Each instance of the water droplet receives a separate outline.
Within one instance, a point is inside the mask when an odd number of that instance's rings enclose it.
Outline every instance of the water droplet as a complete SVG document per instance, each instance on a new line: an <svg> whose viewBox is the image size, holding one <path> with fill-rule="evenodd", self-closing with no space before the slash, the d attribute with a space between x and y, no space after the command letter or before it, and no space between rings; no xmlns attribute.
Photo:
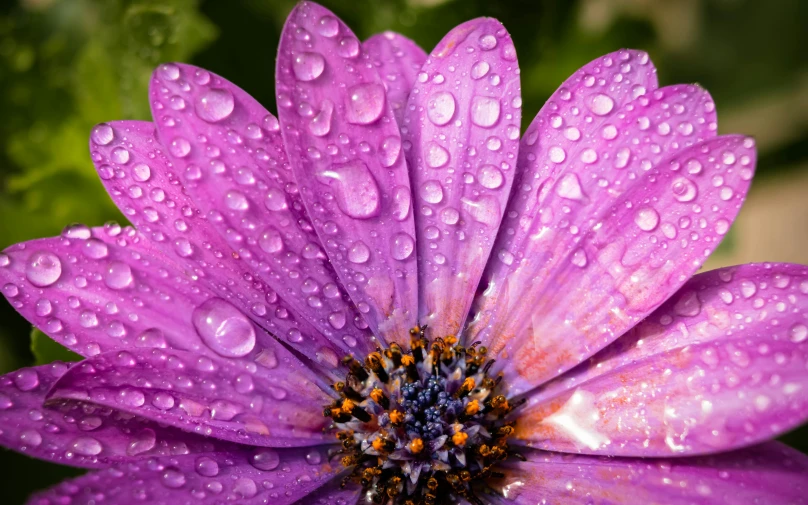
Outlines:
<svg viewBox="0 0 808 505"><path fill-rule="evenodd" d="M561 197L573 200L579 200L583 198L583 192L580 185L580 181L577 175L573 173L568 173L559 180L554 191Z"/></svg>
<svg viewBox="0 0 808 505"><path fill-rule="evenodd" d="M301 81L307 82L318 78L323 72L325 68L325 59L321 54L314 52L304 52L295 56L293 60L293 71L296 78Z"/></svg>
<svg viewBox="0 0 808 505"><path fill-rule="evenodd" d="M203 476L208 477L215 477L219 472L219 466L217 462L213 459L207 456L203 456L196 459L195 464L195 469L197 473Z"/></svg>
<svg viewBox="0 0 808 505"><path fill-rule="evenodd" d="M497 45L497 40L495 36L491 34L481 35L478 41L481 48L486 51L494 49Z"/></svg>
<svg viewBox="0 0 808 505"><path fill-rule="evenodd" d="M430 121L435 125L442 126L450 122L455 113L456 103L452 94L448 92L436 92L429 98L427 105L427 115Z"/></svg>
<svg viewBox="0 0 808 505"><path fill-rule="evenodd" d="M379 147L381 165L384 167L390 167L394 165L400 156L401 146L401 137L394 135L386 138L382 141Z"/></svg>
<svg viewBox="0 0 808 505"><path fill-rule="evenodd" d="M152 398L152 404L159 409L163 410L167 410L173 408L175 404L175 400L174 397L167 393L163 392L159 392Z"/></svg>
<svg viewBox="0 0 808 505"><path fill-rule="evenodd" d="M142 348L166 348L167 344L163 332L157 328L150 328L143 331L135 340L135 346Z"/></svg>
<svg viewBox="0 0 808 505"><path fill-rule="evenodd" d="M414 249L414 239L408 234L404 232L401 232L394 235L391 240L391 253L394 259L402 261L410 257Z"/></svg>
<svg viewBox="0 0 808 505"><path fill-rule="evenodd" d="M31 255L27 262L25 270L26 278L34 285L38 287L46 287L55 283L61 275L62 269L62 265L60 260L55 254L45 251L40 251Z"/></svg>
<svg viewBox="0 0 808 505"><path fill-rule="evenodd" d="M268 448L263 448L255 451L250 459L251 466L263 471L271 471L278 467L280 462L280 457L276 451Z"/></svg>
<svg viewBox="0 0 808 505"><path fill-rule="evenodd" d="M318 26L317 29L320 34L326 37L331 38L335 37L339 32L339 24L337 20L332 16L326 16L322 17L318 22Z"/></svg>
<svg viewBox="0 0 808 505"><path fill-rule="evenodd" d="M258 491L255 481L248 477L241 477L236 479L233 485L233 491L235 494L244 498L251 498L255 496Z"/></svg>
<svg viewBox="0 0 808 505"><path fill-rule="evenodd" d="M306 462L312 465L317 465L321 463L322 457L320 451L315 448L313 448L308 451L306 455Z"/></svg>
<svg viewBox="0 0 808 505"><path fill-rule="evenodd" d="M256 339L255 331L251 322L246 316L230 303L220 298L210 298L195 309L192 314L192 322L197 332L207 346L218 354L225 357L243 357L255 348Z"/></svg>
<svg viewBox="0 0 808 505"><path fill-rule="evenodd" d="M233 95L228 89L210 88L205 91L197 97L195 104L195 109L198 116L205 121L212 123L220 121L230 116L234 109L234 99Z"/></svg>
<svg viewBox="0 0 808 505"><path fill-rule="evenodd" d="M107 286L112 289L123 289L129 287L133 281L133 277L131 269L129 265L122 262L115 261L108 264L104 272L104 281Z"/></svg>
<svg viewBox="0 0 808 505"><path fill-rule="evenodd" d="M808 337L808 327L803 324L796 324L790 328L789 336L790 340L795 343L799 343L805 341Z"/></svg>
<svg viewBox="0 0 808 505"><path fill-rule="evenodd" d="M471 70L471 77L474 79L479 79L487 75L490 69L490 65L484 61L480 61L473 66Z"/></svg>
<svg viewBox="0 0 808 505"><path fill-rule="evenodd" d="M94 238L90 238L83 243L82 251L86 257L93 259L100 259L105 258L108 254L108 247L105 243L100 240Z"/></svg>
<svg viewBox="0 0 808 505"><path fill-rule="evenodd" d="M411 203L411 192L409 187L401 186L397 186L393 191L393 195L392 214L395 219L399 221L402 221L408 217Z"/></svg>
<svg viewBox="0 0 808 505"><path fill-rule="evenodd" d="M494 165L487 164L480 167L478 178L479 184L488 189L496 189L502 186L504 179L502 172Z"/></svg>
<svg viewBox="0 0 808 505"><path fill-rule="evenodd" d="M346 58L353 58L358 56L360 47L359 43L357 39L351 36L348 36L341 39L338 47L337 52L341 57Z"/></svg>
<svg viewBox="0 0 808 505"><path fill-rule="evenodd" d="M476 200L472 200L464 197L461 201L464 212L471 216L475 221L492 227L498 225L501 217L501 212L499 200L493 197L487 196L483 196Z"/></svg>
<svg viewBox="0 0 808 505"><path fill-rule="evenodd" d="M186 478L184 474L178 469L174 467L168 467L162 472L161 477L161 482L165 487L174 489L182 487L186 483Z"/></svg>
<svg viewBox="0 0 808 505"><path fill-rule="evenodd" d="M496 124L500 115L500 101L496 98L480 96L476 96L472 98L471 111L471 119L474 124L481 127L490 128Z"/></svg>
<svg viewBox="0 0 808 505"><path fill-rule="evenodd" d="M615 167L619 169L625 168L628 164L630 160L631 156L631 151L625 147L618 150L615 157Z"/></svg>
<svg viewBox="0 0 808 505"><path fill-rule="evenodd" d="M615 104L613 99L607 95L603 94L597 94L590 97L588 103L589 109L595 114L601 116L609 114L613 109Z"/></svg>
<svg viewBox="0 0 808 505"><path fill-rule="evenodd" d="M90 456L95 456L101 453L103 449L102 444L96 439L89 437L80 437L73 441L70 446L73 452L81 455Z"/></svg>
<svg viewBox="0 0 808 505"><path fill-rule="evenodd" d="M439 168L445 166L449 160L449 152L444 148L435 142L431 141L426 146L424 150L424 158L427 165L432 168Z"/></svg>
<svg viewBox="0 0 808 505"><path fill-rule="evenodd" d="M348 258L352 263L361 264L367 262L370 256L370 250L367 245L360 241L356 241L351 247L348 252Z"/></svg>
<svg viewBox="0 0 808 505"><path fill-rule="evenodd" d="M549 149L549 156L550 160L554 163L562 163L566 158L566 153L564 149L558 146L554 146Z"/></svg>
<svg viewBox="0 0 808 505"><path fill-rule="evenodd" d="M431 180L423 183L420 189L420 196L429 203L437 204L443 200L443 189L439 181Z"/></svg>
<svg viewBox="0 0 808 505"><path fill-rule="evenodd" d="M318 174L318 179L333 188L337 204L340 210L348 216L357 219L366 219L376 216L380 209L381 196L377 183L366 164L360 160L356 159L347 163L332 165L330 170L326 170Z"/></svg>
<svg viewBox="0 0 808 505"><path fill-rule="evenodd" d="M232 190L225 193L225 204L229 209L239 211L246 211L249 207L249 203L247 197L242 193L238 191Z"/></svg>
<svg viewBox="0 0 808 505"><path fill-rule="evenodd" d="M672 181L672 186L671 186L675 199L681 202L689 202L695 199L698 191L696 185L688 179L684 177L678 177Z"/></svg>
<svg viewBox="0 0 808 505"><path fill-rule="evenodd" d="M348 122L354 124L369 124L374 122L380 118L384 112L386 92L382 84L375 83L363 83L353 87L348 90L345 117Z"/></svg>
<svg viewBox="0 0 808 505"><path fill-rule="evenodd" d="M20 436L20 440L22 445L30 447L38 447L42 442L42 437L36 430L28 429L21 432Z"/></svg>
<svg viewBox="0 0 808 505"><path fill-rule="evenodd" d="M334 110L334 103L327 99L322 101L320 108L320 112L313 118L309 124L309 129L312 134L318 137L322 137L328 134L331 130L333 110Z"/></svg>
<svg viewBox="0 0 808 505"><path fill-rule="evenodd" d="M102 122L94 127L91 133L91 137L94 142L99 145L105 146L112 142L114 138L114 132L111 126Z"/></svg>
<svg viewBox="0 0 808 505"><path fill-rule="evenodd" d="M635 216L635 222L642 231L652 231L659 225L659 215L655 209L648 207L639 210Z"/></svg>
<svg viewBox="0 0 808 505"><path fill-rule="evenodd" d="M284 245L281 234L277 231L271 228L264 231L259 238L259 245L264 252L271 253L276 253L282 250Z"/></svg>
<svg viewBox="0 0 808 505"><path fill-rule="evenodd" d="M135 456L147 452L154 448L156 444L156 434L154 430L146 428L132 438L126 449L127 456Z"/></svg>
<svg viewBox="0 0 808 505"><path fill-rule="evenodd" d="M278 211L285 210L288 206L286 199L285 193L281 189L272 187L268 190L264 202L267 209L271 211Z"/></svg>
<svg viewBox="0 0 808 505"><path fill-rule="evenodd" d="M129 151L122 147L118 147L113 149L110 155L110 159L114 162L121 165L128 163L129 159L130 159L130 155Z"/></svg>
<svg viewBox="0 0 808 505"><path fill-rule="evenodd" d="M14 374L14 385L21 391L31 391L39 385L39 377L37 371L32 369L21 369Z"/></svg>
<svg viewBox="0 0 808 505"><path fill-rule="evenodd" d="M169 150L171 154L177 157L184 157L188 155L190 151L191 147L189 141L181 137L177 137L171 142L169 146Z"/></svg>

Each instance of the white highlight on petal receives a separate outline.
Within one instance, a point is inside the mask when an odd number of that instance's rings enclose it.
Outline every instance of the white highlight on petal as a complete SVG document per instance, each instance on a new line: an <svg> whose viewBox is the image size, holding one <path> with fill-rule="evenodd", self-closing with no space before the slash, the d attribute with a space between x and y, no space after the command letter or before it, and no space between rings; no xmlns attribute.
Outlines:
<svg viewBox="0 0 808 505"><path fill-rule="evenodd" d="M595 404L596 394L578 389L573 394L560 409L543 420L541 424L548 424L564 434L577 443L585 446L592 450L596 450L610 443L609 438L604 434L597 431L595 427L600 418L599 411Z"/></svg>

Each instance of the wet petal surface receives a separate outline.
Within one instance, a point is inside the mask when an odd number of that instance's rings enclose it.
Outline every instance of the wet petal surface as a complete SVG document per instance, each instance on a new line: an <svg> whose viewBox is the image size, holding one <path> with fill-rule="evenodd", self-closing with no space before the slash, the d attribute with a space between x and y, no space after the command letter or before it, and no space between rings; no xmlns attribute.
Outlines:
<svg viewBox="0 0 808 505"><path fill-rule="evenodd" d="M300 193L328 257L370 329L388 341L409 342L408 330L416 323L417 285L413 219L410 207L410 185L399 132L383 83L369 55L347 26L322 7L311 3L303 3L295 7L284 26L276 68L278 110L284 142ZM320 29L324 19L334 23L334 30L323 33Z"/></svg>
<svg viewBox="0 0 808 505"><path fill-rule="evenodd" d="M289 505L313 492L329 480L341 466L338 460L332 463L329 456L334 449L328 446L296 449L235 448L225 452L214 452L202 455L188 455L152 458L146 461L130 463L92 473L62 483L46 491L36 494L28 503L32 505L81 505L98 502L101 498L115 504L146 503L165 505L216 504L225 503Z"/></svg>
<svg viewBox="0 0 808 505"><path fill-rule="evenodd" d="M236 361L225 361L182 351L150 350L138 350L107 353L89 359L75 366L55 384L49 395L53 399L70 399L98 404L201 435L245 444L277 447L321 444L326 436L321 432L324 425L321 407L330 400L310 378L310 372L301 365L286 361L272 369Z"/></svg>
<svg viewBox="0 0 808 505"><path fill-rule="evenodd" d="M633 456L656 456L713 453L745 446L778 436L808 420L808 401L805 396L808 328L808 267L796 265L771 265L765 264L726 268L696 276L672 298L622 338L581 366L536 392L521 415L516 435L530 445L552 450Z"/></svg>
<svg viewBox="0 0 808 505"><path fill-rule="evenodd" d="M413 183L413 205L416 216L420 288L419 323L429 325L428 334L434 338L458 334L463 324L498 230L511 187L516 166L521 117L521 103L519 69L512 40L502 25L492 18L480 18L460 25L449 32L432 52L417 77L417 81L411 93L402 130Z"/></svg>
<svg viewBox="0 0 808 505"><path fill-rule="evenodd" d="M639 503L677 505L710 505L714 504L741 505L760 503L779 505L801 503L808 488L808 457L779 443L769 443L748 449L716 456L694 458L656 459L601 458L563 455L538 451L526 452L527 462L511 465L499 488L502 496L495 498L496 505L550 503L557 505L577 505L583 503L602 505L626 505Z"/></svg>

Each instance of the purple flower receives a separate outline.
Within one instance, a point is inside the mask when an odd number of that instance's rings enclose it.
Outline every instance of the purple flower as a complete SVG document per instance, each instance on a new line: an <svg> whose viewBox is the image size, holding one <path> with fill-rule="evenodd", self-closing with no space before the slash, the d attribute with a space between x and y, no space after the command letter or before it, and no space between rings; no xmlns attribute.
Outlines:
<svg viewBox="0 0 808 505"><path fill-rule="evenodd" d="M410 40L389 32L360 43L342 21L315 3L295 7L284 27L277 64L278 120L242 90L208 71L182 64L161 65L149 87L154 122L118 121L93 128L90 153L106 189L135 228L69 226L61 236L18 244L0 254L0 284L13 307L54 339L86 358L71 366L59 363L23 369L0 378L0 444L31 456L95 470L31 498L33 504L156 503L389 504L682 503L804 503L808 487L808 457L769 440L808 418L808 266L781 264L745 265L694 275L728 230L748 190L755 163L755 141L738 135L717 135L715 105L698 85L658 87L655 70L645 52L622 50L590 62L567 80L542 108L520 141L521 99L516 51L504 26L489 17L469 21L452 30L428 56Z"/></svg>

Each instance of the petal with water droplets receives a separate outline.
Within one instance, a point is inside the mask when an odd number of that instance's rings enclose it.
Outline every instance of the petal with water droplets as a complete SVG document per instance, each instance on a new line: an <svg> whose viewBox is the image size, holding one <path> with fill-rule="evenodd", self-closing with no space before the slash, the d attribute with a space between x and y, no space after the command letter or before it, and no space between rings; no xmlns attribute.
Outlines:
<svg viewBox="0 0 808 505"><path fill-rule="evenodd" d="M480 18L460 25L448 33L432 52L423 66L410 96L403 127L405 145L411 146L406 153L412 176L416 213L420 298L419 322L428 325L430 336L441 337L459 334L490 252L507 202L516 166L521 115L519 68L510 35L498 21L490 18ZM485 77L474 78L475 71L482 64L487 70Z"/></svg>
<svg viewBox="0 0 808 505"><path fill-rule="evenodd" d="M663 503L667 505L747 505L753 503L780 505L799 503L808 491L808 457L782 444L773 442L751 448L716 456L664 459L603 458L563 455L540 451L525 452L528 461L507 465L505 478L497 484L497 495L492 495L495 505L550 503L557 505L578 505L582 503L607 503L615 505L630 505L640 503Z"/></svg>
<svg viewBox="0 0 808 505"><path fill-rule="evenodd" d="M398 124L402 124L408 97L416 79L417 74L427 57L426 53L415 42L400 34L389 31L375 35L363 42L363 49L368 55L372 63L377 70L386 88L387 99L392 109ZM392 153L380 150L383 157L382 166L392 165L396 160Z"/></svg>
<svg viewBox="0 0 808 505"><path fill-rule="evenodd" d="M296 177L301 197L330 260L370 329L387 341L409 342L408 330L416 324L417 283L415 255L407 252L414 248L414 226L410 203L399 198L400 193L409 194L409 178L404 157L400 155L401 138L383 82L373 64L373 59L344 23L323 7L312 3L300 3L290 14L282 34L276 68L276 89L281 129L292 169ZM317 53L324 60L324 70L314 79L302 79L296 61L303 52ZM318 30L322 19L333 21L336 35ZM326 106L333 109L328 126L324 125L320 112Z"/></svg>
<svg viewBox="0 0 808 505"><path fill-rule="evenodd" d="M563 174L549 189L536 220L521 222L523 239L506 252L509 260L492 265L486 291L478 299L470 339L487 342L494 355L507 352L515 366L504 371L513 392L525 391L565 371L614 340L671 295L697 269L723 236L715 230L719 223L733 221L748 187L755 154L751 141L735 135L696 143L713 135L709 128L713 101L703 89L693 86L670 86L630 104L614 120L622 134L608 144L596 139L589 140L599 162ZM641 118L661 124L677 112L705 125L690 137L635 129ZM735 192L733 199L723 201L712 180L720 176ZM744 157L745 163L729 167L715 157L726 150ZM688 174L684 165L695 159L706 165L702 174ZM617 154L630 147L632 154L623 168L613 166ZM684 179L699 196L681 198L679 183ZM667 236L673 226L681 236Z"/></svg>
<svg viewBox="0 0 808 505"><path fill-rule="evenodd" d="M98 496L109 502L124 505L143 503L158 505L171 505L191 503L210 505L222 503L290 505L305 497L330 481L341 466L338 462L330 462L331 446L313 448L277 449L255 449L234 447L229 450L201 455L185 455L151 458L147 461L135 462L95 472L64 482L33 496L29 504L57 503L63 505L80 505L98 502Z"/></svg>
<svg viewBox="0 0 808 505"><path fill-rule="evenodd" d="M320 389L321 385L302 364L286 360L282 366L270 369L231 360L227 361L182 351L164 350L135 350L101 354L84 361L72 368L54 385L49 394L50 399L67 399L92 403L126 412L186 431L242 444L278 447L315 445L324 441L322 408L331 398Z"/></svg>
<svg viewBox="0 0 808 505"><path fill-rule="evenodd" d="M673 297L621 338L589 360L532 394L517 435L529 444L550 450L575 451L583 439L593 442L581 451L624 456L655 456L720 452L770 439L808 420L808 403L805 399L805 352L802 344L808 337L808 266L781 264L758 264L726 268L697 275L685 284ZM588 415L602 417L588 424L583 422ZM595 448L595 440L605 443Z"/></svg>
<svg viewBox="0 0 808 505"><path fill-rule="evenodd" d="M176 64L179 76L176 80L166 78L159 68L154 72L150 87L150 98L159 136L173 164L164 168L183 186L218 241L249 273L249 277L259 281L285 304L296 319L304 319L326 337L312 335L307 355L312 358L321 346L341 355L369 350L374 345L371 333L353 323L337 329L327 323L329 314L341 313L352 322L357 315L326 257L306 213L288 164L277 120L246 92L218 75L190 65ZM223 97L228 99L227 115L211 123L208 115L200 113L200 104L212 104ZM300 55L302 66L312 66L310 76L323 71L317 64L319 60L308 54ZM190 150L180 156L171 149L171 141L178 138L187 140ZM172 100L181 100L197 107L171 108ZM351 346L346 342L361 343L361 347ZM204 71L205 80L197 78ZM323 293L327 286L330 296ZM261 305L261 299L252 302Z"/></svg>

